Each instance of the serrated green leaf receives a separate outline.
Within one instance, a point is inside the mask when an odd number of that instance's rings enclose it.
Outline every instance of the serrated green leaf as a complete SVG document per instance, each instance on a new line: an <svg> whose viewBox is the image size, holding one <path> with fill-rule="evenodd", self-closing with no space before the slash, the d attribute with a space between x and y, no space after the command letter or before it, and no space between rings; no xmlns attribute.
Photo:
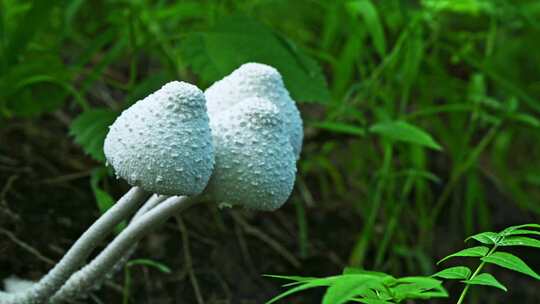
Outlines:
<svg viewBox="0 0 540 304"><path fill-rule="evenodd" d="M377 9L374 5L370 0L355 0L347 2L346 6L348 10L352 15L357 16L361 16L372 39L374 44L375 48L381 57L384 57L386 53L386 43L385 38L384 31Z"/></svg>
<svg viewBox="0 0 540 304"><path fill-rule="evenodd" d="M170 273L172 272L170 268L166 265L160 262L148 259L137 259L133 260L130 260L126 265L127 267L131 267L136 265L140 265L154 268L158 270L163 273Z"/></svg>
<svg viewBox="0 0 540 304"><path fill-rule="evenodd" d="M456 257L482 257L486 255L489 251L489 248L484 246L476 246L478 247L473 247L465 249L447 256L436 263L439 264L451 258Z"/></svg>
<svg viewBox="0 0 540 304"><path fill-rule="evenodd" d="M213 82L225 76L246 62L258 62L268 64L278 69L283 76L286 85L294 99L298 101L312 101L325 102L330 99L330 94L327 88L324 76L318 64L295 47L292 43L276 34L264 25L255 20L239 16L229 16L218 21L212 29L202 32L188 34L182 44L181 52L196 73L207 82Z"/></svg>
<svg viewBox="0 0 540 304"><path fill-rule="evenodd" d="M529 247L540 248L540 240L535 239L527 237L517 236L508 236L503 239L503 240L499 242L498 246L524 246Z"/></svg>
<svg viewBox="0 0 540 304"><path fill-rule="evenodd" d="M103 152L103 146L104 140L108 131L108 127L113 123L118 114L119 113L106 109L92 109L94 110L85 111L73 121L70 127L70 134L74 136L75 142L81 146L85 152L95 159L102 162L106 161Z"/></svg>
<svg viewBox="0 0 540 304"><path fill-rule="evenodd" d="M491 274L487 273L483 273L474 277L473 279L469 280L462 281L463 283L473 285L482 285L495 287L504 290L506 293L507 289L507 288L499 282Z"/></svg>
<svg viewBox="0 0 540 304"><path fill-rule="evenodd" d="M488 256L481 258L482 261L500 266L501 267L516 271L530 276L540 281L540 276L533 270L522 260L518 257L512 254L504 252L496 252Z"/></svg>
<svg viewBox="0 0 540 304"><path fill-rule="evenodd" d="M68 95L72 95L77 102L83 106L83 109L87 106L84 98L70 83L70 74L63 63L61 58L55 55L47 54L38 56L28 63L13 66L7 71L0 75L0 110L10 115L26 117L38 115L47 112L54 111L62 105Z"/></svg>
<svg viewBox="0 0 540 304"><path fill-rule="evenodd" d="M471 240L469 239L474 239L484 244L492 245L496 243L500 237L498 233L492 232L484 232L468 237L465 241Z"/></svg>
<svg viewBox="0 0 540 304"><path fill-rule="evenodd" d="M471 274L471 270L467 267L463 266L457 266L455 267L451 267L438 272L435 274L431 276L436 277L438 277L446 279L468 279Z"/></svg>
<svg viewBox="0 0 540 304"><path fill-rule="evenodd" d="M366 275L359 274L361 275L342 275L339 280L336 280L327 290L322 301L323 304L342 304L372 288L376 288L383 289L382 282L381 284L382 278L378 276Z"/></svg>
<svg viewBox="0 0 540 304"><path fill-rule="evenodd" d="M393 140L406 142L423 146L431 148L435 150L442 150L441 146L432 138L430 134L416 126L403 121L391 121L389 122L384 122L378 123L374 125L369 128L370 132L378 134L386 137Z"/></svg>

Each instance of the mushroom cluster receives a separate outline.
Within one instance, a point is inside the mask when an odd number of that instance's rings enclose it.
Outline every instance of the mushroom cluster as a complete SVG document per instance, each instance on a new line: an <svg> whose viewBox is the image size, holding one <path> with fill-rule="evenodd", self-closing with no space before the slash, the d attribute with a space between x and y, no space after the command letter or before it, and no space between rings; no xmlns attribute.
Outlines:
<svg viewBox="0 0 540 304"><path fill-rule="evenodd" d="M106 138L104 148L106 158L117 174L133 186L138 186L150 192L169 195L197 195L202 192L221 205L238 205L257 210L273 210L279 208L287 199L292 191L296 170L296 162L301 150L303 134L302 121L298 110L284 84L280 73L273 67L257 63L246 63L221 80L216 82L203 93L195 86L182 82L171 82L123 112L113 124Z"/></svg>
<svg viewBox="0 0 540 304"><path fill-rule="evenodd" d="M0 291L0 304L62 303L83 295L107 278L110 271L127 260L137 242L152 229L197 201L195 197L203 195L221 205L238 205L257 210L275 210L283 205L293 190L296 171L296 163L301 150L303 134L300 114L289 94L278 71L267 65L248 62L203 92L193 85L176 81L165 84L161 89L136 103L122 113L111 126L104 143L105 157L119 178L125 179L133 188L99 218L72 246L58 263L37 283L12 279L5 281L5 292ZM135 213L130 222L91 262L84 265L94 249L121 222ZM156 194L148 199L149 192Z"/></svg>

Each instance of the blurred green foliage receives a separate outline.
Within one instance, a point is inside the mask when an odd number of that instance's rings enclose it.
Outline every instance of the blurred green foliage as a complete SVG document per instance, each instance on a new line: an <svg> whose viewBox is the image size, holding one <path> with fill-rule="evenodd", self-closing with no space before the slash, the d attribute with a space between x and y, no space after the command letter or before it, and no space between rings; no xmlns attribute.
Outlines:
<svg viewBox="0 0 540 304"><path fill-rule="evenodd" d="M102 162L101 144L108 125L121 110L173 79L191 81L203 89L244 62L253 61L271 64L282 72L287 86L300 105L306 126L306 138L295 201L300 229L299 245L305 255L310 234L305 208L315 204L320 208L352 210L362 227L356 227L355 243L351 244L349 264L398 273L432 273L436 250L432 245L439 225L458 239L474 231L536 219L540 217L540 123L538 116L540 109L540 2L533 0L403 0L297 1L275 0L241 1L100 1L66 0L32 1L0 0L0 116L4 123L16 117L30 117L59 110L75 115L70 132L89 155ZM528 218L500 219L508 209Z"/></svg>

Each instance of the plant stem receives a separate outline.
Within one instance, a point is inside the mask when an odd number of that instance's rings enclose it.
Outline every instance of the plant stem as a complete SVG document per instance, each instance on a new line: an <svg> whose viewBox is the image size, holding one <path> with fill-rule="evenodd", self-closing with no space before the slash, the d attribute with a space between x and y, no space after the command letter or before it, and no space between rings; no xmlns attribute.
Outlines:
<svg viewBox="0 0 540 304"><path fill-rule="evenodd" d="M469 289L471 285L470 284L466 284L466 285L461 293L459 298L456 304L462 304ZM486 263L487 262L482 261L468 280L471 280L477 276L482 269ZM488 256L490 255L496 250L497 246L498 245L494 245L494 247L484 256Z"/></svg>
<svg viewBox="0 0 540 304"><path fill-rule="evenodd" d="M148 233L172 216L196 202L194 199L184 196L175 196L169 198L130 224L93 260L91 264L86 267L72 276L51 300L51 303L60 303L68 299L74 298L85 292L89 286L93 286L98 279L106 275L114 266L129 250L137 242Z"/></svg>
<svg viewBox="0 0 540 304"><path fill-rule="evenodd" d="M114 205L101 216L72 246L60 261L36 284L26 291L8 296L4 294L0 294L0 304L26 304L43 303L54 294L83 263L100 241L106 237L119 223L136 210L146 197L147 193L138 187L133 187Z"/></svg>
<svg viewBox="0 0 540 304"><path fill-rule="evenodd" d="M380 171L380 176L376 187L376 191L373 197L372 205L367 219L364 224L363 229L355 245L349 258L349 264L355 266L362 266L365 258L372 235L372 232L376 222L376 220L380 210L383 192L387 182L388 174L390 171L393 152L393 148L391 143L385 144L384 158L382 167Z"/></svg>

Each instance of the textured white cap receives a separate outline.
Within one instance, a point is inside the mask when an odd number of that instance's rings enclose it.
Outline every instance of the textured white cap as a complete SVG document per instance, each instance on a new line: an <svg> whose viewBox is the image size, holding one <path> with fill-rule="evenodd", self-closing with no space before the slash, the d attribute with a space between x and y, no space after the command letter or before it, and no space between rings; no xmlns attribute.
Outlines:
<svg viewBox="0 0 540 304"><path fill-rule="evenodd" d="M257 63L246 63L241 66L223 79L216 82L205 91L209 115L212 116L227 110L232 106L243 101L248 98L255 97L265 98L276 106L284 118L284 122L288 131L289 140L292 146L296 159L298 159L302 147L303 133L302 119L294 101L285 87L280 73L274 68L268 65Z"/></svg>
<svg viewBox="0 0 540 304"><path fill-rule="evenodd" d="M183 82L173 81L163 86L160 90L137 102L121 114L111 126L104 144L104 151L108 162L114 169L118 177L125 179L129 184L140 187L147 191L160 194L175 195L195 195L201 193L206 186L213 169L214 161L212 142L204 94L196 86Z"/></svg>
<svg viewBox="0 0 540 304"><path fill-rule="evenodd" d="M218 203L243 206L250 209L263 210L274 210L282 206L290 195L293 188L296 171L296 158L289 141L287 129L282 115L277 107L265 98L250 98L238 103L219 114L211 114L210 123L212 131L216 162L214 172L208 185L207 192Z"/></svg>

